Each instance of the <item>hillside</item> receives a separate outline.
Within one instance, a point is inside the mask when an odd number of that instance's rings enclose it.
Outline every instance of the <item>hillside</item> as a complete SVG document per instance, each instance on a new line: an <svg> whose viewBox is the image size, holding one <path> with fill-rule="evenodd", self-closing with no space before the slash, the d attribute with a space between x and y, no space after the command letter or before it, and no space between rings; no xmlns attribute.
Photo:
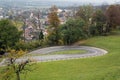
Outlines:
<svg viewBox="0 0 120 80"><path fill-rule="evenodd" d="M35 65L34 68L37 68L34 71L30 72L28 78L27 76L26 80L59 80L120 80L120 47L120 30L118 33L110 36L101 36L92 38L85 41L84 45L94 46L99 47L105 49L109 52L108 54L100 57L89 58L83 59L70 60L60 61L50 62L40 63Z"/></svg>

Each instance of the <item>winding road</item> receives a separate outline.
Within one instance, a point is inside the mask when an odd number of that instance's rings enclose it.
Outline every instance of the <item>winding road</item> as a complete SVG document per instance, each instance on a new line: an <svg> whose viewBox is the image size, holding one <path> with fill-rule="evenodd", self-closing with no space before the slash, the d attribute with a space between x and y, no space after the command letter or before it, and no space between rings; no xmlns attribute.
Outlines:
<svg viewBox="0 0 120 80"><path fill-rule="evenodd" d="M51 54L53 55L49 55L35 56L26 56L21 58L16 61L19 62L29 59L30 59L34 60L38 62L46 62L50 61L63 60L73 59L84 58L91 57L100 56L104 55L108 53L106 50L94 47L82 46L56 46L54 47L49 47L36 50L29 53L30 54L50 54L52 52L66 50L74 49L75 51L75 49L80 50L84 50L88 51L84 54L78 54L80 53L72 54L53 54L55 55ZM6 61L3 60L0 64L1 65Z"/></svg>

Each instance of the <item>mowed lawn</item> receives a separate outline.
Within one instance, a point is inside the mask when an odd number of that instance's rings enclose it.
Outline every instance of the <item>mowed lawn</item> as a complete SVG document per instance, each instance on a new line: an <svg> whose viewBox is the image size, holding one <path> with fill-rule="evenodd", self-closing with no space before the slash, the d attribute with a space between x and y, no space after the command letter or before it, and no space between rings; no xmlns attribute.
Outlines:
<svg viewBox="0 0 120 80"><path fill-rule="evenodd" d="M111 36L104 36L96 37L86 40L84 44L85 45L93 46L101 48L106 49L109 53L103 56L96 57L90 58L79 59L69 60L62 61L44 62L35 64L30 68L34 70L29 73L27 73L26 77L21 76L24 78L21 80L120 80L120 35L113 35Z"/></svg>
<svg viewBox="0 0 120 80"><path fill-rule="evenodd" d="M67 50L57 51L50 53L50 55L61 54L83 54L87 52L88 51L83 50L71 49L72 50Z"/></svg>
<svg viewBox="0 0 120 80"><path fill-rule="evenodd" d="M32 72L28 73L26 78L22 80L120 80L120 35L113 35L111 36L106 36L96 37L86 40L84 44L86 45L93 46L105 49L109 52L108 54L103 56L91 58L82 59L68 60L62 61L46 62L35 64L34 67L35 68Z"/></svg>
<svg viewBox="0 0 120 80"><path fill-rule="evenodd" d="M60 55L65 54L66 55L79 54L84 54L88 51L84 50L70 49L72 50L64 50L52 52L48 54L28 54L25 56L38 56L51 55L58 55L59 54Z"/></svg>

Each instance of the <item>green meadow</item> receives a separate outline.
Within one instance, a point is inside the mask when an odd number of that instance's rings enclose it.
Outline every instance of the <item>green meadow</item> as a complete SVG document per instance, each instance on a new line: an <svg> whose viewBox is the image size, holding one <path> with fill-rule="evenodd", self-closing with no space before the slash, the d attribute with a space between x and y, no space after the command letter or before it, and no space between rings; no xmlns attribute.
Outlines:
<svg viewBox="0 0 120 80"><path fill-rule="evenodd" d="M26 76L21 75L22 77L22 79L20 80L120 80L120 34L113 34L115 35L107 36L102 36L91 38L87 40L83 41L82 45L85 45L92 46L104 49L108 51L108 54L107 54L103 56L89 58L77 59L68 60L58 61L46 62L36 63L29 67L32 71L27 73ZM80 43L79 45L81 45ZM13 78L12 80L14 80Z"/></svg>
<svg viewBox="0 0 120 80"><path fill-rule="evenodd" d="M83 50L71 49L72 50L69 50L57 51L49 54L83 54L88 51Z"/></svg>
<svg viewBox="0 0 120 80"><path fill-rule="evenodd" d="M87 45L96 47L104 49L108 51L109 53L103 56L89 58L79 59L68 60L62 61L44 62L33 65L31 68L35 68L35 69L27 74L25 79L21 79L24 80L120 80L120 34L113 34L115 35L107 36L102 36L91 38L87 40L86 39L82 45Z"/></svg>

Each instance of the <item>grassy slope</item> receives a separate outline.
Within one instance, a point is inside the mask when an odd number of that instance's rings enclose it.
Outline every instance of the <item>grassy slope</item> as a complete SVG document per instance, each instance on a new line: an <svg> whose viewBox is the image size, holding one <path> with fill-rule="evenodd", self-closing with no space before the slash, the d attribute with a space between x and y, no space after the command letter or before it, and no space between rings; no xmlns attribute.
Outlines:
<svg viewBox="0 0 120 80"><path fill-rule="evenodd" d="M91 58L82 59L70 60L62 61L46 62L37 64L33 67L36 68L32 72L27 75L26 79L21 79L24 80L120 80L120 35L115 35L117 36L98 37L92 38L85 41L85 45L87 45L99 47L105 49L109 51L109 54L103 56Z"/></svg>
<svg viewBox="0 0 120 80"><path fill-rule="evenodd" d="M120 35L113 36L101 37L97 37L89 39L85 42L85 45L95 46L98 47L108 50L109 54L99 57L90 58L84 59L80 59L64 61L49 62L36 64L36 70L35 70L31 73L29 73L29 76L25 79L28 80L120 80Z"/></svg>

